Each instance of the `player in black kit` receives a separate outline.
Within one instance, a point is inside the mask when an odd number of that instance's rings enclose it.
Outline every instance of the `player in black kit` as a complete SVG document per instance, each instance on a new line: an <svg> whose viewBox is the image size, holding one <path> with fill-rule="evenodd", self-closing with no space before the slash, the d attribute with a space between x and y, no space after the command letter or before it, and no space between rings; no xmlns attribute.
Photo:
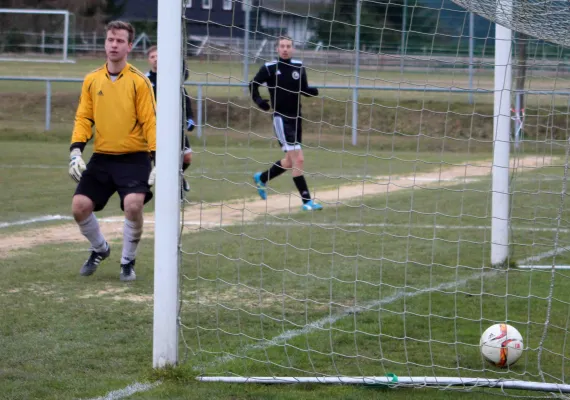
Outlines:
<svg viewBox="0 0 570 400"><path fill-rule="evenodd" d="M302 209L306 211L321 210L322 206L312 199L304 176L304 158L301 146L302 142L302 125L300 96L318 96L318 88L309 87L306 72L301 61L291 59L294 51L292 38L286 37L279 37L277 44L278 60L266 63L258 72L250 83L250 90L253 101L264 111L268 111L273 107L273 126L275 134L285 154L284 158L276 162L267 171L255 173L254 180L260 197L265 200L267 198L266 187L267 182L279 176L287 170L292 169L293 180L301 196L303 204ZM259 95L259 88L261 84L266 84L270 95L270 102Z"/></svg>
<svg viewBox="0 0 570 400"><path fill-rule="evenodd" d="M148 61L150 68L149 72L146 75L149 79L152 85L156 100L157 90L157 74L158 54L156 46L151 46L147 52ZM185 104L185 123L187 131L192 132L195 126L193 112L191 106L191 100L184 87L183 93ZM184 172L190 165L192 157L192 150L187 135L182 131L182 147L184 154L182 167ZM190 189L187 181L183 177L183 190L187 193ZM188 69L183 64L185 80L188 78Z"/></svg>

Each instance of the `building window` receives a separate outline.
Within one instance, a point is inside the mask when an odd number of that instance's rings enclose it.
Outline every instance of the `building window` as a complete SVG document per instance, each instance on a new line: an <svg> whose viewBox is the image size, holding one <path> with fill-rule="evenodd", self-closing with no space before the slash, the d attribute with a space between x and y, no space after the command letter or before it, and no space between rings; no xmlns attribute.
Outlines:
<svg viewBox="0 0 570 400"><path fill-rule="evenodd" d="M192 0L184 0L184 6L187 8L191 8L192 6Z"/></svg>
<svg viewBox="0 0 570 400"><path fill-rule="evenodd" d="M223 10L232 10L232 0L223 0Z"/></svg>
<svg viewBox="0 0 570 400"><path fill-rule="evenodd" d="M212 9L212 0L202 0L202 8L205 9Z"/></svg>

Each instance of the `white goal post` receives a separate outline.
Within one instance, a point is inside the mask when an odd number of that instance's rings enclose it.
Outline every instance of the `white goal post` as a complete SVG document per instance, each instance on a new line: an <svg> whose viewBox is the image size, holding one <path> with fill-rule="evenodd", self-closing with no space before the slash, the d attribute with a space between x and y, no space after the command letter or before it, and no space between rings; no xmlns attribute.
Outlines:
<svg viewBox="0 0 570 400"><path fill-rule="evenodd" d="M0 8L0 15L7 14L16 19L18 15L35 15L56 16L61 19L63 23L60 32L54 34L61 43L56 45L50 44L46 44L46 32L23 32L22 35L32 36L32 43L25 42L18 46L22 48L13 49L9 49L0 54L0 61L44 62L74 63L75 61L69 58L70 38L70 17L73 15L67 10L24 9ZM51 49L58 50L53 57L45 57L45 49ZM14 50L24 53L23 57L15 54ZM21 29L26 29L25 25L18 28ZM36 57L31 55L36 53L40 54Z"/></svg>
<svg viewBox="0 0 570 400"><path fill-rule="evenodd" d="M158 69L157 84L160 89L157 93L157 133L156 172L155 233L154 294L153 367L162 367L176 364L178 360L178 275L179 253L180 213L179 189L180 185L180 159L172 156L180 152L181 90L183 79L181 70L183 45L181 32L182 16L181 3L178 7L161 1L158 7L158 48L161 68Z"/></svg>
<svg viewBox="0 0 570 400"><path fill-rule="evenodd" d="M496 25L495 32L494 98L494 145L492 177L493 181L492 190L492 231L491 264L497 266L504 266L508 259L509 251L509 209L510 195L509 174L511 123L512 51L512 35L511 30L500 25ZM497 2L497 8L500 13L512 7L511 0L502 0Z"/></svg>

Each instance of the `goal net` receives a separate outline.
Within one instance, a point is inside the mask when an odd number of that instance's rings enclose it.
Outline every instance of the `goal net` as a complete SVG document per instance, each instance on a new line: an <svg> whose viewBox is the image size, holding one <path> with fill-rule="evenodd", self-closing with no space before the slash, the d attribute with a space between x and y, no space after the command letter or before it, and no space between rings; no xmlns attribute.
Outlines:
<svg viewBox="0 0 570 400"><path fill-rule="evenodd" d="M75 62L70 57L70 27L73 23L73 14L66 10L19 9L12 8L0 8L0 61L61 62Z"/></svg>
<svg viewBox="0 0 570 400"><path fill-rule="evenodd" d="M516 391L522 389L569 393L570 237L567 210L569 83L566 19L533 12L535 6L554 11L559 2L516 2L508 19L498 11L496 2L395 0L387 1L306 1L212 2L194 0L173 11L159 8L159 67L158 130L172 134L158 137L156 229L154 366L184 362L203 380L274 383L313 382L473 390L476 386L501 388L506 395L540 396L545 394ZM290 170L266 183L267 199L261 199L253 177L285 156L274 132L273 113L262 111L251 99L246 86L258 71L276 60L276 40L284 34L294 39L294 59L301 61L311 86L320 89L317 97L302 97L303 171L312 199L323 206L323 211L305 211ZM180 56L190 70L186 85L198 126L189 134L193 152L192 165L183 173L191 188L179 215L181 161L170 156L180 150L177 121L182 119L177 103L165 104L180 95L183 78ZM513 364L499 368L482 357L480 337L493 324L509 324L522 334L522 356ZM168 48L175 30L183 32L179 49ZM508 358L509 342L503 341L496 354ZM269 99L267 88L260 86L261 97ZM507 28L494 24L511 21Z"/></svg>

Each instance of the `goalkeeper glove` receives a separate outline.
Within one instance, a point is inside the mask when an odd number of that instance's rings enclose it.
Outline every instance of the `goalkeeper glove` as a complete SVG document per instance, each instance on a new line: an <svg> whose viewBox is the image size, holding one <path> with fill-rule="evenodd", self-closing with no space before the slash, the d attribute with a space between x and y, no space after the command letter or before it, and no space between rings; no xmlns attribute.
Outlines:
<svg viewBox="0 0 570 400"><path fill-rule="evenodd" d="M260 99L256 101L256 103L260 109L261 109L264 111L269 111L270 109L271 108L269 103L268 100L262 99Z"/></svg>
<svg viewBox="0 0 570 400"><path fill-rule="evenodd" d="M187 130L189 131L193 131L195 126L195 124L193 120L194 119L188 119L187 122Z"/></svg>
<svg viewBox="0 0 570 400"><path fill-rule="evenodd" d="M86 170L86 165L81 155L82 154L80 149L75 148L71 151L70 155L69 172L70 177L76 182L79 183L82 175L82 172Z"/></svg>
<svg viewBox="0 0 570 400"><path fill-rule="evenodd" d="M156 153L155 151L151 151L151 159L154 165L153 166L149 176L148 183L149 186L153 186L155 184L156 172Z"/></svg>
<svg viewBox="0 0 570 400"><path fill-rule="evenodd" d="M157 167L153 166L151 172L149 176L148 183L149 186L153 186L155 184L156 172L156 168Z"/></svg>

